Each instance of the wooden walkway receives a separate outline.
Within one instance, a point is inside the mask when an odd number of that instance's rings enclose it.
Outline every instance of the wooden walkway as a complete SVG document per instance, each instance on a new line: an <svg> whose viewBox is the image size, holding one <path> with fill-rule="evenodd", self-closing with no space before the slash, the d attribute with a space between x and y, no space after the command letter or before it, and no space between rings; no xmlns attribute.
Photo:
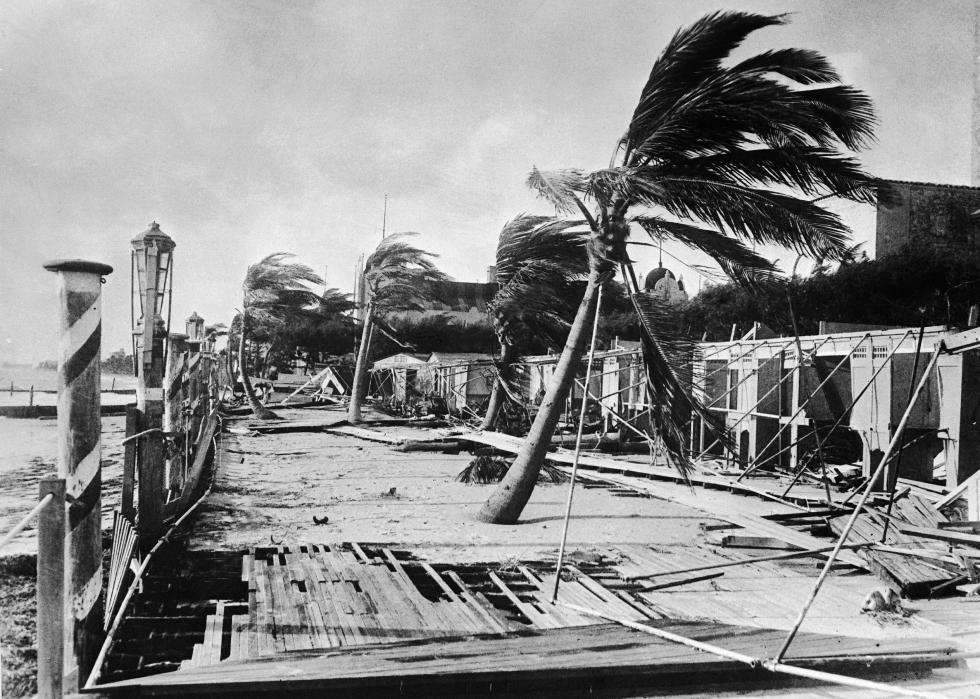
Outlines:
<svg viewBox="0 0 980 699"><path fill-rule="evenodd" d="M313 653L309 651L276 656L265 662L234 662L124 681L99 687L104 694L134 696L224 696L233 694L238 698L265 695L352 697L377 696L549 696L638 695L646 689L661 694L673 687L692 687L704 690L720 682L784 683L786 678L615 625L600 624L492 637L457 639L436 639L419 643L400 642ZM942 658L947 646L934 640L879 641L801 634L787 660L790 664L871 678L892 673L921 672L953 663ZM753 656L772 656L785 636L780 632L699 622L651 621L647 624Z"/></svg>
<svg viewBox="0 0 980 699"><path fill-rule="evenodd" d="M454 569L444 567L440 572L427 562L411 563L413 574L426 576L419 582L389 548L374 556L356 543L349 545L309 545L255 550L243 557L242 578L248 585L248 605L219 603L214 614L208 615L203 643L195 645L192 657L181 664L182 669L212 665L225 660L253 659L288 652L450 637L509 633L523 629L549 629L597 624L598 620L549 603L554 577L540 575L524 565L517 568L519 584L509 583L499 573L487 570L486 574L507 601L506 609L497 608L482 592L471 589ZM620 617L642 621L663 616L609 590L577 569L573 569L574 579L561 582L559 600Z"/></svg>

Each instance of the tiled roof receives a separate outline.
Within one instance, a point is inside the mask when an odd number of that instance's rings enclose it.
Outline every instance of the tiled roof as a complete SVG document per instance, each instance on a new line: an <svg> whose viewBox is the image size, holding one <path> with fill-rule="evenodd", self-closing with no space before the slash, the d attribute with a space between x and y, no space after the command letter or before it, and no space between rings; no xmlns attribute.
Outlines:
<svg viewBox="0 0 980 699"><path fill-rule="evenodd" d="M959 185L940 183L936 183L917 181L901 180L885 178L881 178L881 181L894 184L926 186L931 187L954 189L980 190L980 186L963 185Z"/></svg>

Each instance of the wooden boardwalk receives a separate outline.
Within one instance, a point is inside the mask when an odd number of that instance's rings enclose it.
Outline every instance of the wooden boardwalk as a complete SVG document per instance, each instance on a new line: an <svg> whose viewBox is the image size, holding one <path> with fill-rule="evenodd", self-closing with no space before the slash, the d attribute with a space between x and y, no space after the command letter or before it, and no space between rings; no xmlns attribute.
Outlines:
<svg viewBox="0 0 980 699"><path fill-rule="evenodd" d="M637 695L647 690L660 694L673 687L695 687L705 690L713 684L739 682L773 683L786 681L765 671L729 661L616 625L592 625L490 637L403 642L317 652L308 651L277 655L264 662L232 662L124 681L99 687L104 694L134 696L286 696L375 697L382 696L548 696ZM920 671L953 663L942 659L946 646L934 640L908 640L872 643L862 640L802 633L787 661L794 665L868 677ZM757 657L774 654L785 634L779 632L700 622L648 621L650 625Z"/></svg>
<svg viewBox="0 0 980 699"><path fill-rule="evenodd" d="M508 583L500 574L488 570L486 574L507 601L507 609L498 608L482 592L471 589L455 569L444 567L440 572L427 562L411 563L414 573L425 575L421 586L391 550L383 549L380 555L372 555L356 543L349 545L309 545L255 550L243 557L242 578L248 585L248 606L223 603L207 619L204 640L195 646L192 657L182 663L182 669L212 665L225 660L253 659L288 652L450 637L509 633L523 629L549 629L597 624L598 620L549 603L554 577L540 574L523 565L517 569L519 584ZM561 582L559 600L605 613L641 621L662 616L609 590L580 571L574 570L574 579Z"/></svg>

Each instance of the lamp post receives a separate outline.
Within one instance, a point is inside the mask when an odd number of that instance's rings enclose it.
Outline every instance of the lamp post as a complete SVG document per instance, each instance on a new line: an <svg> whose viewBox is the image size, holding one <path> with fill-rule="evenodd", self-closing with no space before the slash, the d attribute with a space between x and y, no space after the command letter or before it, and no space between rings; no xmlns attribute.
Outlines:
<svg viewBox="0 0 980 699"><path fill-rule="evenodd" d="M164 305L169 299L168 288L172 281L172 254L175 247L174 242L154 221L148 229L132 240L132 273L135 278L133 313L135 318L138 303L139 319L134 328L134 352L137 379L137 407L141 415L140 431L156 430L143 436L138 449L139 477L139 530L140 548L145 553L154 545L162 532L163 506L166 490L164 479L164 446L162 433L164 353L167 330L163 319Z"/></svg>

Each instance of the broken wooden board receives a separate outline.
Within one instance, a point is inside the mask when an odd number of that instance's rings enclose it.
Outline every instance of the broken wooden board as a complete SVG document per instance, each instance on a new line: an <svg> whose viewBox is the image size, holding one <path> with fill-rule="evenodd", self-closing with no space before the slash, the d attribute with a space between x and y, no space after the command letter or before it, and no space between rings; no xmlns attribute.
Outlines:
<svg viewBox="0 0 980 699"><path fill-rule="evenodd" d="M930 527L929 531L945 518L931 507L916 494L911 494L905 498L894 503L892 510L893 521L888 527L884 543L890 549L886 550L867 549L864 554L875 573L906 596L914 598L929 596L936 586L947 582L957 577L943 562L946 552L942 546L910 536L905 530L914 524L919 528ZM875 509L870 509L857 516L851 535L851 539L881 542L885 529L885 515ZM829 521L831 529L838 534L842 532L848 518L836 518ZM899 553L894 549L911 549L923 554L931 554L931 558L923 555L910 555ZM947 531L936 528L936 532Z"/></svg>
<svg viewBox="0 0 980 699"><path fill-rule="evenodd" d="M728 496L733 498L731 509L712 506L710 510L706 499L692 488L635 477L608 473L599 474L579 471L579 477L599 482L605 482L638 489L657 497L707 512L713 517L736 524L755 533L784 541L801 549L816 549L826 545L827 541L782 525L752 512L737 500L746 500L736 495ZM862 557L850 551L841 550L836 558L841 562L862 569L868 569L868 564ZM854 541L861 541L856 536ZM567 473L570 469L563 468Z"/></svg>
<svg viewBox="0 0 980 699"><path fill-rule="evenodd" d="M280 696L457 696L507 691L508 695L582 696L604 693L639 693L643 689L678 687L702 688L711 683L756 682L763 686L780 685L787 678L613 624L604 624L496 637L366 646L357 649L281 654L259 662L228 662L215 666L161 674L98 686L99 691L110 696L192 696L242 693L252 696L265 693ZM870 640L799 633L785 660L791 665L868 678L895 673L923 672L952 664L949 644L932 639ZM783 632L700 622L648 621L644 623L689 638L706 641L754 657L772 657L785 639Z"/></svg>
<svg viewBox="0 0 980 699"><path fill-rule="evenodd" d="M780 503L800 511L806 510L792 501L783 499L763 489L723 476L699 472L692 473L686 478L672 468L628 459L616 459L588 454L580 454L578 462L580 468L586 468L626 472L677 483L687 483L749 494ZM491 446L497 449L516 454L523 442L522 438L495 432L484 431L452 435L457 439ZM572 465L574 458L573 450L559 449L548 452L547 459L556 463Z"/></svg>

